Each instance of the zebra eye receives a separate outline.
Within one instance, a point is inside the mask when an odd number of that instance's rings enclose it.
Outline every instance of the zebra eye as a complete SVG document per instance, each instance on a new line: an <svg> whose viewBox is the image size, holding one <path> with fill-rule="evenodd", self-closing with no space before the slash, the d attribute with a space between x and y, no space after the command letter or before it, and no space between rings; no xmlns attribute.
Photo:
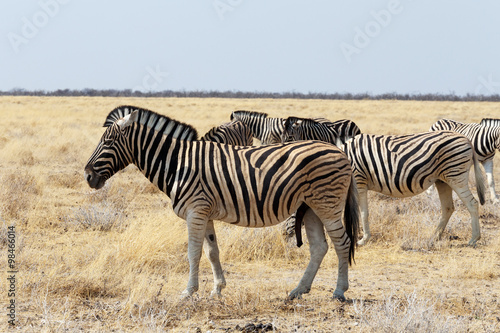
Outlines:
<svg viewBox="0 0 500 333"><path fill-rule="evenodd" d="M103 143L105 146L110 146L112 145L114 140L110 139L105 139Z"/></svg>

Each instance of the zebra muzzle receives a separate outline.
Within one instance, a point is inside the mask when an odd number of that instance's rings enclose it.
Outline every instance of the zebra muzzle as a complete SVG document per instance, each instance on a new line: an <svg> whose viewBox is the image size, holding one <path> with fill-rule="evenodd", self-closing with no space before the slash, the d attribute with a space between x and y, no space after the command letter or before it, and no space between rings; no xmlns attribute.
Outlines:
<svg viewBox="0 0 500 333"><path fill-rule="evenodd" d="M96 172L94 170L92 166L88 165L85 169L84 171L84 175L85 179L91 188L95 189L99 189L103 187L105 183L106 179L102 176Z"/></svg>

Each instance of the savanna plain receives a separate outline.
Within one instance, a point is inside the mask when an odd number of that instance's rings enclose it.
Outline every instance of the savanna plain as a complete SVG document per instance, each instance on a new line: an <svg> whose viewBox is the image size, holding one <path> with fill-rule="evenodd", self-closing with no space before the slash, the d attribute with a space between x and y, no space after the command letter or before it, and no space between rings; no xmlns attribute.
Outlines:
<svg viewBox="0 0 500 333"><path fill-rule="evenodd" d="M227 285L221 298L210 298L212 275L208 260L202 256L200 267L200 289L192 298L181 301L179 296L188 283L187 225L172 212L169 198L150 183L133 165L118 173L100 190L91 190L84 180L83 169L104 131L102 125L108 113L118 105L133 105L149 109L194 126L201 136L212 127L228 121L232 110L251 110L265 112L274 117L298 116L353 120L366 134L406 134L426 131L437 119L448 118L464 122L478 122L485 117L500 117L498 102L466 102L369 101L266 99L46 97L0 97L0 261L3 273L0 285L0 331L14 330L32 332L136 332L236 332L240 331L313 332L500 332L500 207L489 202L480 207L481 238L476 247L466 246L471 234L470 214L455 196L455 210L441 240L430 241L440 216L438 193L424 193L408 199L394 199L374 193L369 194L372 239L367 245L357 248L355 260L349 271L350 288L346 293L346 303L332 299L337 273L337 258L331 244L310 292L298 300L286 301L287 294L297 285L309 260L308 244L298 248L283 236L283 225L261 229L248 229L215 222ZM16 282L15 286L16 326L8 325L8 229L15 226ZM495 156L497 192L500 188L500 158ZM475 195L475 185L471 175L471 186Z"/></svg>

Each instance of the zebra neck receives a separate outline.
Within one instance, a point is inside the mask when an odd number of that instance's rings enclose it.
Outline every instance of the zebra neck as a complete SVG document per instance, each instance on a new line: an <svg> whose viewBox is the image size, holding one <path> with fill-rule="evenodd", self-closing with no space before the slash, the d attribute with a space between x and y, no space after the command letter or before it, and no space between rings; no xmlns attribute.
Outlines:
<svg viewBox="0 0 500 333"><path fill-rule="evenodd" d="M186 162L190 160L189 156L192 151L194 145L195 147L197 142L174 139L164 135L158 143L154 142L144 148L136 149L143 145L133 145L135 148L133 153L134 159L134 163L148 180L169 196L173 201L176 194L171 191L176 191L176 182L185 177L193 168L186 167Z"/></svg>

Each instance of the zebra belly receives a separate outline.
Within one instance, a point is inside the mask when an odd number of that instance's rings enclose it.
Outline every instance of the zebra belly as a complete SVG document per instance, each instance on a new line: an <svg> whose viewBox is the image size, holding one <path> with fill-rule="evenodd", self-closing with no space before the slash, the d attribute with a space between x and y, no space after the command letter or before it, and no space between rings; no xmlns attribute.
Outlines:
<svg viewBox="0 0 500 333"><path fill-rule="evenodd" d="M391 183L393 184L378 183L376 184L371 182L367 184L367 189L373 191L389 196L399 198L411 197L419 194L423 192L428 188L436 181L436 177L427 177L423 180L419 179L415 180L408 184L406 181L396 182Z"/></svg>

